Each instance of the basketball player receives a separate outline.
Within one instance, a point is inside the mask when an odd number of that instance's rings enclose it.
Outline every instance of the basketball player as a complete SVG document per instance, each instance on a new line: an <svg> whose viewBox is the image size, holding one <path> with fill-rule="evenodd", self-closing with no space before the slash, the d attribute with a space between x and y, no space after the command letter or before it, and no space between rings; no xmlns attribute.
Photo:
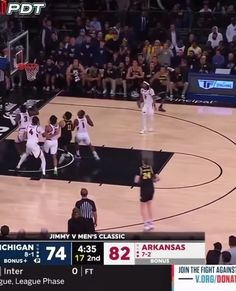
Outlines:
<svg viewBox="0 0 236 291"><path fill-rule="evenodd" d="M160 70L154 75L150 82L156 93L160 98L161 96L161 103L158 109L159 111L164 112L166 111L163 107L166 97L167 93L170 89L170 80L168 68L165 66L161 66Z"/></svg>
<svg viewBox="0 0 236 291"><path fill-rule="evenodd" d="M153 220L152 207L152 202L154 194L154 183L160 180L159 176L156 174L154 174L152 167L149 163L148 159L144 158L142 162L142 166L139 169L139 173L135 177L134 182L139 185L140 185L140 201L141 213L144 224L144 231L148 231L154 228Z"/></svg>
<svg viewBox="0 0 236 291"><path fill-rule="evenodd" d="M57 157L58 143L58 139L60 136L60 132L61 132L59 124L57 122L57 117L54 115L52 115L49 120L49 125L46 125L45 130L46 140L44 144L44 149L45 153L50 154L51 154L53 161L54 171L54 175L58 175L57 164L58 164Z"/></svg>
<svg viewBox="0 0 236 291"><path fill-rule="evenodd" d="M20 112L17 114L15 118L13 118L10 114L10 120L13 126L16 126L14 125L18 124L18 133L16 138L15 141L16 148L20 156L25 152L26 148L25 149L26 141L25 132L29 124L30 126L32 117L39 114L39 112L37 108L35 106L30 108L29 107L28 111L25 105L21 105L19 109L20 109Z"/></svg>
<svg viewBox="0 0 236 291"><path fill-rule="evenodd" d="M66 79L68 88L77 89L82 90L82 82L84 82L84 77L85 71L84 67L80 64L78 59L74 59L72 64L68 66L66 73Z"/></svg>
<svg viewBox="0 0 236 291"><path fill-rule="evenodd" d="M22 154L19 162L16 168L18 170L19 170L21 166L27 158L29 155L33 155L36 159L40 157L41 163L41 167L43 176L47 175L46 174L46 163L44 155L38 143L39 141L39 135L41 135L45 137L45 134L43 129L40 125L39 119L37 116L33 116L31 124L27 126L26 133L26 141L27 139L26 146L26 153Z"/></svg>
<svg viewBox="0 0 236 291"><path fill-rule="evenodd" d="M100 159L94 147L91 143L90 138L88 132L88 125L92 127L95 125L93 123L89 116L88 114L87 116L84 110L80 110L77 115L78 115L78 118L74 120L74 127L76 130L76 134L75 141L76 141L78 146L77 147L76 155L79 159L80 157L79 145L82 143L89 146L96 161L100 160Z"/></svg>
<svg viewBox="0 0 236 291"><path fill-rule="evenodd" d="M148 130L149 132L153 131L153 124L154 110L156 110L156 106L154 98L155 94L153 89L151 88L149 83L145 81L144 80L141 90L141 94L139 102L138 100L138 105L142 110L142 128L140 132L142 134L146 133Z"/></svg>
<svg viewBox="0 0 236 291"><path fill-rule="evenodd" d="M58 141L60 149L63 149L64 151L61 156L59 160L59 164L63 163L63 162L68 156L68 148L72 139L72 132L74 129L74 127L71 119L72 117L72 113L67 111L67 112L64 113L63 118L64 119L59 122L59 125L61 129L61 135Z"/></svg>

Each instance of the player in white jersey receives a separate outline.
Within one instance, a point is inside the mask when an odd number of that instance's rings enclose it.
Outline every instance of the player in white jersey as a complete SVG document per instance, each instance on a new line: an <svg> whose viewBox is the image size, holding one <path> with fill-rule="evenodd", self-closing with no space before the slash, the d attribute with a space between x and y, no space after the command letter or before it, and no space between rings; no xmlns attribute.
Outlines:
<svg viewBox="0 0 236 291"><path fill-rule="evenodd" d="M151 88L149 83L145 81L144 80L141 90L141 94L139 102L138 100L138 105L142 110L142 128L140 132L142 134L148 131L150 132L153 131L153 124L154 110L156 110L156 106L154 98L155 94L154 90Z"/></svg>
<svg viewBox="0 0 236 291"><path fill-rule="evenodd" d="M100 159L94 147L91 143L90 138L88 132L88 125L92 127L94 126L94 125L91 119L88 115L86 115L84 110L80 110L77 115L78 115L78 118L74 120L74 127L76 131L76 133L75 140L78 146L77 147L76 156L80 158L80 156L79 145L82 143L89 146L91 150L93 155L96 160L100 160Z"/></svg>
<svg viewBox="0 0 236 291"><path fill-rule="evenodd" d="M27 158L29 155L33 155L36 159L39 158L41 159L41 165L42 173L45 177L46 173L46 163L44 155L38 143L39 141L39 137L40 135L45 136L44 131L44 130L39 124L39 119L37 116L33 116L32 121L32 123L27 127L26 132L26 141L27 139L26 146L26 152L22 155L20 160L16 168L17 169L19 170L21 166Z"/></svg>
<svg viewBox="0 0 236 291"><path fill-rule="evenodd" d="M54 115L52 115L49 120L50 124L45 127L46 140L44 144L44 150L47 154L49 153L51 154L53 159L54 173L56 175L58 174L57 169L58 162L57 160L58 142L58 138L59 138L61 134L61 130L59 125L57 122L57 117Z"/></svg>
<svg viewBox="0 0 236 291"><path fill-rule="evenodd" d="M22 155L25 151L26 140L25 137L25 132L29 124L30 125L31 124L32 116L37 115L39 114L38 109L35 107L29 108L28 111L25 105L21 105L20 108L20 112L17 114L15 118L14 119L11 115L10 118L11 122L13 126L17 125L18 123L18 132L17 136L15 140L16 148L19 154Z"/></svg>

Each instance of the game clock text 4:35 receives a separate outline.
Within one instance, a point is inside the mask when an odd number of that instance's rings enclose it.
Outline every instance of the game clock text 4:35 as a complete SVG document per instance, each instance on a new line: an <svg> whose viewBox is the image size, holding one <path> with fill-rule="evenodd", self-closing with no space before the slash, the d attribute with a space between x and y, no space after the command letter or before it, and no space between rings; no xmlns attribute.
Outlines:
<svg viewBox="0 0 236 291"><path fill-rule="evenodd" d="M94 242L96 243L88 242L82 242L78 243L73 243L73 247L72 258L73 265L103 265L103 251L104 251L102 242Z"/></svg>

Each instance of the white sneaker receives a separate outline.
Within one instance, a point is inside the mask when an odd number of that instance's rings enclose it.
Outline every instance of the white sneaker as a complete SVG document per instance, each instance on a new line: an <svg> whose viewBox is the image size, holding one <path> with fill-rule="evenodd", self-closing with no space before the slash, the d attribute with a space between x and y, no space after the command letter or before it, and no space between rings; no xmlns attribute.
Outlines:
<svg viewBox="0 0 236 291"><path fill-rule="evenodd" d="M65 159L65 154L62 154L60 157L58 164L59 162L59 165L63 163Z"/></svg>
<svg viewBox="0 0 236 291"><path fill-rule="evenodd" d="M96 161L99 161L100 159L100 158L97 153L98 152L93 152L93 155Z"/></svg>
<svg viewBox="0 0 236 291"><path fill-rule="evenodd" d="M110 95L111 96L115 96L115 92L111 90Z"/></svg>
<svg viewBox="0 0 236 291"><path fill-rule="evenodd" d="M150 231L151 229L149 223L145 223L144 226L144 231Z"/></svg>
<svg viewBox="0 0 236 291"><path fill-rule="evenodd" d="M182 94L181 97L184 101L185 98L185 95Z"/></svg>
<svg viewBox="0 0 236 291"><path fill-rule="evenodd" d="M48 85L46 88L47 93L48 92L50 91L50 87Z"/></svg>
<svg viewBox="0 0 236 291"><path fill-rule="evenodd" d="M145 130L141 130L140 133L140 134L144 134L146 131Z"/></svg>
<svg viewBox="0 0 236 291"><path fill-rule="evenodd" d="M52 89L53 92L55 90L55 86L53 84L51 89Z"/></svg>
<svg viewBox="0 0 236 291"><path fill-rule="evenodd" d="M103 94L104 95L106 95L107 91L108 90L104 89Z"/></svg>
<svg viewBox="0 0 236 291"><path fill-rule="evenodd" d="M149 222L149 229L152 230L155 228L154 223L153 222Z"/></svg>

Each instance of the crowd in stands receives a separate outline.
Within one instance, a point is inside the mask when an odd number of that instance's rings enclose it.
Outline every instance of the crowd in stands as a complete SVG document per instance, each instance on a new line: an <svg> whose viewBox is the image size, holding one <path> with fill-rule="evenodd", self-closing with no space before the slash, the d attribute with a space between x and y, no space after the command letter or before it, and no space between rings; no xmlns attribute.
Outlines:
<svg viewBox="0 0 236 291"><path fill-rule="evenodd" d="M222 251L222 244L219 242L214 243L214 248L213 250L209 250L206 257L206 263L210 265L216 265L220 264L225 265L236 265L236 238L234 235L230 235L232 236L229 236L229 240L228 245L229 243L229 249L226 251Z"/></svg>
<svg viewBox="0 0 236 291"><path fill-rule="evenodd" d="M174 17L168 28L163 27L159 22L154 27L146 10L134 20L132 25L122 25L118 23L114 24L107 21L103 22L96 16L89 18L79 15L76 18L74 29L69 33L61 32L54 26L49 17L44 19L40 42L41 48L40 55L36 56L36 61L40 66L38 81L45 90L49 91L66 86L70 87L72 82L77 83L80 93L96 95L100 94L114 96L121 93L125 99L130 91L134 96L143 80L153 83L157 73L163 66L169 75L170 81L167 85L167 91L172 98L178 92L184 98L187 90L188 72L212 73L218 68L229 68L232 74L236 73L235 61L236 43L236 19L232 18L225 31L220 32L212 17L210 23L213 25L205 43L199 43L199 37L191 31L185 39L180 36L177 28L181 19ZM205 25L214 11L220 10L223 16L227 11L218 2L212 10L204 0L203 7L200 11ZM172 10L178 10L177 3Z"/></svg>
<svg viewBox="0 0 236 291"><path fill-rule="evenodd" d="M227 2L225 6L221 0L215 3L205 0L194 7L192 1L187 0L175 3L166 18L166 11L160 17L160 10L157 14L160 18L156 20L155 13L150 14L146 9L130 18L129 14L133 7L143 8L142 1L130 1L130 7L126 13L125 22L119 22L111 19L111 13L107 14L107 19L103 14L86 17L86 11L77 13L73 28L69 32L65 24L54 23L49 16L43 18L41 32L37 43L32 49L34 61L38 63L40 67L37 77L37 86L49 92L67 87L78 91L78 95L101 95L113 97L119 95L125 98L129 95L138 97L139 87L143 80L152 84L156 81L163 82L157 73L161 71L169 77L166 83L166 92L169 97L180 96L185 99L188 83L188 72L214 73L217 68L229 68L232 74L236 74L235 58L236 50L236 29L235 4ZM103 9L108 10L107 2L115 6L115 1L94 1L98 7L105 5ZM200 34L190 29L194 26L200 29ZM187 27L189 31L187 35L183 35L182 30ZM14 26L11 21L9 30L14 30ZM193 17L194 12L198 12L198 18ZM156 89L158 95L158 85Z"/></svg>

